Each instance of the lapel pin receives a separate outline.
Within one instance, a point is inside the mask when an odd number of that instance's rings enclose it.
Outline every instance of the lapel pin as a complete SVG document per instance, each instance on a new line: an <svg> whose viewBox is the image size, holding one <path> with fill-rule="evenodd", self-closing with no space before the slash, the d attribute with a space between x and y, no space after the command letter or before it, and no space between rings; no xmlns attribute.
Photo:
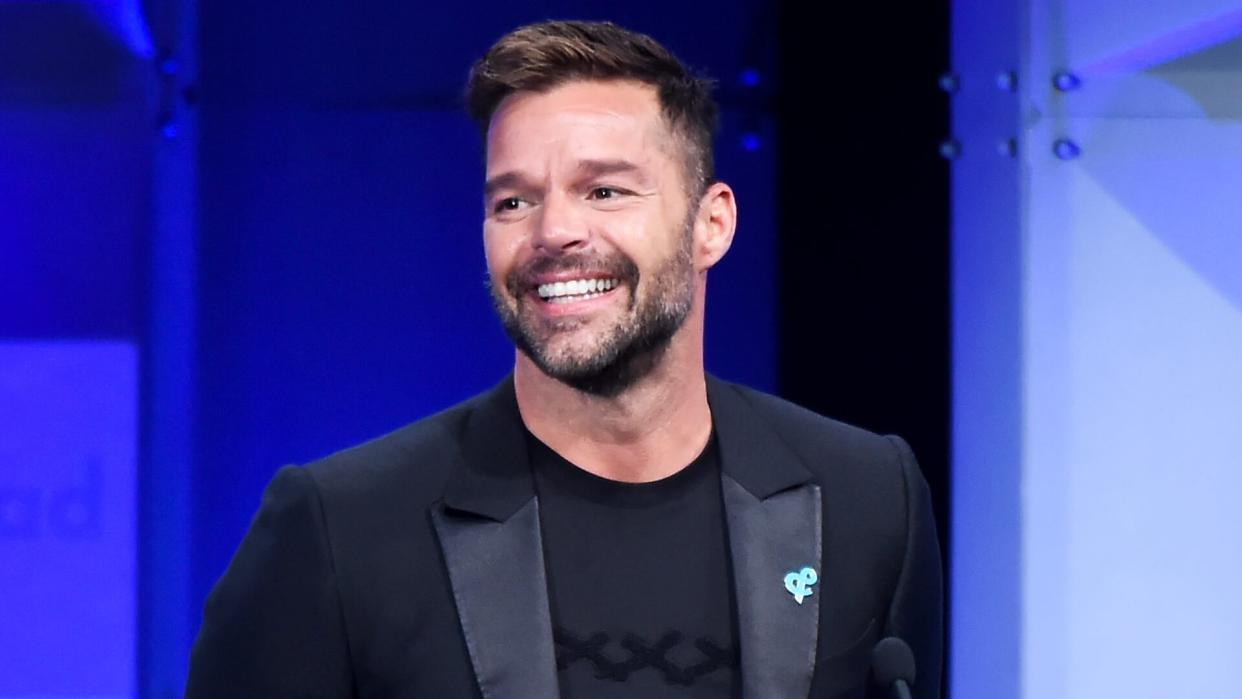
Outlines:
<svg viewBox="0 0 1242 699"><path fill-rule="evenodd" d="M812 595L811 586L817 583L818 579L816 571L810 567L804 567L800 571L790 572L784 576L784 580L785 588L794 598L798 604L802 604L805 597Z"/></svg>

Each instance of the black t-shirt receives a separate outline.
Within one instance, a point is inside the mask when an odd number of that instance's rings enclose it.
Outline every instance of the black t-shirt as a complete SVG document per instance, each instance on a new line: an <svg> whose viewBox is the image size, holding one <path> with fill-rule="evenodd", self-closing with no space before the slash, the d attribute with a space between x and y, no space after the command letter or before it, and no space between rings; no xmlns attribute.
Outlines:
<svg viewBox="0 0 1242 699"><path fill-rule="evenodd" d="M539 504L560 690L565 699L740 697L735 610L722 502L719 458L713 435L703 453L684 469L658 482L635 484L606 480L574 466L531 435L531 458Z"/></svg>

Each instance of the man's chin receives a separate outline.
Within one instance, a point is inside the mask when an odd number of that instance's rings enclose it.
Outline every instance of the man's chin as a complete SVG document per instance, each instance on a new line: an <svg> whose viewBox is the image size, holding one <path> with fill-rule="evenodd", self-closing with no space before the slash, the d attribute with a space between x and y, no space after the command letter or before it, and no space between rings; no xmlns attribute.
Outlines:
<svg viewBox="0 0 1242 699"><path fill-rule="evenodd" d="M556 367L559 373L574 372L576 367L583 367L582 371L590 371L589 367L601 366L609 361L607 348L610 337L617 335L617 328L602 328L576 319L549 323L545 322L527 323L521 328L521 348L540 367Z"/></svg>
<svg viewBox="0 0 1242 699"><path fill-rule="evenodd" d="M572 382L586 378L605 370L608 366L611 360L591 353L577 353L562 351L551 351L547 347L536 350L523 352L545 375L564 382Z"/></svg>
<svg viewBox="0 0 1242 699"><path fill-rule="evenodd" d="M602 397L616 397L646 377L659 364L667 349L669 342L661 342L640 350L632 342L624 352L570 354L551 355L523 350L523 354L545 375L579 391Z"/></svg>

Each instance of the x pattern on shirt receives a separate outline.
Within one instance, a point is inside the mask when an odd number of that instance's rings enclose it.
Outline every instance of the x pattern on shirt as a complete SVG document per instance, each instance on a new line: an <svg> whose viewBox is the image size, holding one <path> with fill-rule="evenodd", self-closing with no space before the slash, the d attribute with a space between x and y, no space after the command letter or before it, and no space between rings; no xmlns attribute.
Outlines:
<svg viewBox="0 0 1242 699"><path fill-rule="evenodd" d="M579 660L586 660L592 663L597 679L625 682L631 673L650 667L660 672L664 682L672 685L691 686L699 678L722 668L737 668L741 665L737 648L723 648L707 639L696 639L693 644L704 658L684 668L668 658L668 654L681 643L683 636L680 632L670 631L664 634L653 644L634 634L625 634L620 640L619 645L629 653L629 657L619 661L610 659L604 651L611 639L607 633L598 632L584 640L560 627L553 627L558 670L563 670Z"/></svg>

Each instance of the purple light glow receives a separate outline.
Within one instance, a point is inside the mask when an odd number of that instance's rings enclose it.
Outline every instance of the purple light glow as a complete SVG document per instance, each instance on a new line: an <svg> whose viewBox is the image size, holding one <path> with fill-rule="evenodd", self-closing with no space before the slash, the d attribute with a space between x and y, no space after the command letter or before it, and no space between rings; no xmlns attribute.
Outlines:
<svg viewBox="0 0 1242 699"><path fill-rule="evenodd" d="M87 4L100 23L108 28L112 34L137 56L147 59L153 58L155 51L153 41L142 12L140 0L90 0Z"/></svg>
<svg viewBox="0 0 1242 699"><path fill-rule="evenodd" d="M1131 48L1084 66L1076 72L1084 76L1096 76L1114 74L1127 74L1148 69L1225 41L1242 34L1242 8L1159 35L1146 44Z"/></svg>

